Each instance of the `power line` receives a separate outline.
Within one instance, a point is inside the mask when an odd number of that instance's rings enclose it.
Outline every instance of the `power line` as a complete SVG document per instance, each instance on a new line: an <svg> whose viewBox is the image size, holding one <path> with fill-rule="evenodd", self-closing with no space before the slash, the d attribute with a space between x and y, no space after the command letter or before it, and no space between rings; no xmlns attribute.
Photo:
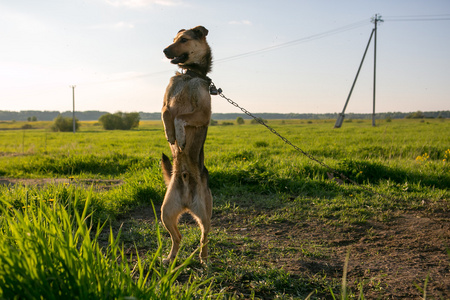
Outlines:
<svg viewBox="0 0 450 300"><path fill-rule="evenodd" d="M367 25L367 20L364 20L331 30L309 36L297 39L287 42L267 47L260 49L247 52L215 60L215 63L220 63L242 58L254 55L257 55L266 52L283 48L296 45L302 43L311 41L323 38L337 34L357 28Z"/></svg>
<svg viewBox="0 0 450 300"><path fill-rule="evenodd" d="M168 70L141 74L142 75L137 75L121 78L107 80L92 82L80 83L78 84L85 85L91 85L104 84L108 83L124 81L131 80L148 77L151 77L159 75L166 74L169 72L173 72L173 70L166 69Z"/></svg>
<svg viewBox="0 0 450 300"><path fill-rule="evenodd" d="M387 18L426 18L443 17L450 17L450 14L437 14L435 15L416 15L398 16L387 16Z"/></svg>
<svg viewBox="0 0 450 300"><path fill-rule="evenodd" d="M421 15L401 16L388 16L383 18L387 21L396 22L408 21L406 22L415 21L446 21L450 20L450 14L440 14L438 15Z"/></svg>
<svg viewBox="0 0 450 300"><path fill-rule="evenodd" d="M396 22L409 21L407 22L414 21L449 21L450 19L450 17L446 18L437 18L421 19L417 18L413 19L391 19L387 18L386 21L391 22Z"/></svg>

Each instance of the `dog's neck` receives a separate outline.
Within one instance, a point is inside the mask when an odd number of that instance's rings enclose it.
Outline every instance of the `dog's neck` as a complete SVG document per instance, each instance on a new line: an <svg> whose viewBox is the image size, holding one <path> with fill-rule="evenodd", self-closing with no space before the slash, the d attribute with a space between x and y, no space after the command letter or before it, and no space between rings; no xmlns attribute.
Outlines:
<svg viewBox="0 0 450 300"><path fill-rule="evenodd" d="M211 52L208 52L199 63L195 63L189 64L179 65L180 69L181 68L187 72L189 71L194 72L202 76L197 76L199 77L206 77L207 73L211 72L212 64L212 57Z"/></svg>
<svg viewBox="0 0 450 300"><path fill-rule="evenodd" d="M212 80L207 76L194 71L187 69L189 70L185 70L184 74L194 78L200 78L208 82L208 84L211 84Z"/></svg>

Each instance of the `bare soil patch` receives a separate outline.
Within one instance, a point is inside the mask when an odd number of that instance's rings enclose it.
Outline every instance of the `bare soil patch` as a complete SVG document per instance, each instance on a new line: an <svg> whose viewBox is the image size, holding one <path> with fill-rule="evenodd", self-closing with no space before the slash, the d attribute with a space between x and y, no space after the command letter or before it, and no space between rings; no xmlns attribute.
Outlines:
<svg viewBox="0 0 450 300"><path fill-rule="evenodd" d="M311 278L318 276L333 278L339 282L342 278L346 255L350 251L347 279L349 288L358 295L360 283L366 299L422 299L426 279L426 294L428 299L450 299L450 255L449 251L450 241L450 216L448 212L431 214L419 211L400 213L394 220L386 223L371 220L362 225L340 226L329 225L319 220L310 220L297 223L282 223L266 225L249 226L247 222L252 216L239 214L213 215L213 228L224 229L230 234L230 239L237 234L259 242L260 248L250 259L264 261L273 268L284 269L295 278ZM149 224L154 221L152 207L142 207L120 218L125 229L127 222L136 222ZM245 246L241 239L234 241L236 253L245 253ZM179 221L197 226L189 217L185 216ZM147 249L138 249L141 254ZM322 295L327 298L331 295Z"/></svg>
<svg viewBox="0 0 450 300"><path fill-rule="evenodd" d="M342 279L346 254L350 251L347 279L349 287L356 293L359 289L358 284L362 283L365 299L421 299L425 282L428 278L426 293L429 299L450 299L450 236L450 214L446 213L432 215L421 212L410 212L401 214L393 221L386 223L370 221L363 225L357 225L338 227L326 224L318 220L311 220L298 223L284 223L241 228L237 225L250 217L236 215L233 221L214 217L214 227L224 227L230 232L237 232L261 243L260 260L265 260L277 268L283 268L291 274L312 277L316 275L325 275L329 278ZM274 246L285 251L272 252Z"/></svg>

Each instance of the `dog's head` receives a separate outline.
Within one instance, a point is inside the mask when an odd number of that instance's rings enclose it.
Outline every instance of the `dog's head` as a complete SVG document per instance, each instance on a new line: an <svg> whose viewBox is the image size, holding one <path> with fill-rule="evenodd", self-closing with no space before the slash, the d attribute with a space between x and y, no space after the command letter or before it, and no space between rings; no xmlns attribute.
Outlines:
<svg viewBox="0 0 450 300"><path fill-rule="evenodd" d="M171 59L171 63L177 64L181 67L185 66L202 64L206 57L210 56L210 49L206 41L206 38L208 31L204 26L198 26L189 30L181 29L174 39L174 43L164 49L164 53L167 58Z"/></svg>

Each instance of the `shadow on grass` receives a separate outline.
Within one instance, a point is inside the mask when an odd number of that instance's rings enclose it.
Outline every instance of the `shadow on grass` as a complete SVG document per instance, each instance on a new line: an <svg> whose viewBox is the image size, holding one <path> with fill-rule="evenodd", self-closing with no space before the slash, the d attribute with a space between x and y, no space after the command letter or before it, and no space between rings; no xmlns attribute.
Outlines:
<svg viewBox="0 0 450 300"><path fill-rule="evenodd" d="M223 170L215 170L210 172L210 186L213 191L219 191L224 194L235 194L241 189L245 189L246 192L251 192L264 195L276 194L305 195L310 197L327 198L331 198L340 195L347 195L349 192L348 188L343 188L333 181L326 180L329 170L317 165L305 165L299 168L293 168L286 173L280 175L274 168L266 166L262 164L254 163L241 168ZM344 159L335 167L337 171L360 184L368 184L377 185L388 180L397 184L402 185L406 183L411 184L418 184L422 186L435 187L440 189L444 189L450 186L450 176L441 172L429 172L421 173L420 169L414 170L405 170L386 166L380 163L360 160ZM336 173L334 177L338 177Z"/></svg>
<svg viewBox="0 0 450 300"><path fill-rule="evenodd" d="M360 184L367 183L378 184L380 181L389 180L399 184L410 183L414 183L437 188L444 189L450 186L450 176L445 174L440 174L436 172L426 172L426 174L420 172L420 170L408 171L392 168L381 164L381 163L349 159L345 159L338 164L337 170Z"/></svg>
<svg viewBox="0 0 450 300"><path fill-rule="evenodd" d="M330 198L346 192L342 191L336 183L330 181L316 180L306 177L302 177L303 173L292 177L281 177L277 174L270 171L264 170L249 169L245 170L241 169L233 172L225 171L218 171L210 172L210 187L212 190L226 195L234 195L239 194L239 190L245 190L246 193L253 193L262 195L287 194L292 196L305 195L311 197Z"/></svg>

